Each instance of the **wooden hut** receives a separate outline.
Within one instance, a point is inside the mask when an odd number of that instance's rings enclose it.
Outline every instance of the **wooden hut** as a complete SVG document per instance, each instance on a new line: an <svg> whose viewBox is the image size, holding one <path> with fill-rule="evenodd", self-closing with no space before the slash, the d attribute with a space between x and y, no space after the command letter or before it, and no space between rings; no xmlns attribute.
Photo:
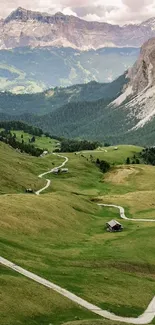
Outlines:
<svg viewBox="0 0 155 325"><path fill-rule="evenodd" d="M114 232L119 232L123 230L123 226L118 222L116 220L112 220L106 224L107 228L107 231Z"/></svg>

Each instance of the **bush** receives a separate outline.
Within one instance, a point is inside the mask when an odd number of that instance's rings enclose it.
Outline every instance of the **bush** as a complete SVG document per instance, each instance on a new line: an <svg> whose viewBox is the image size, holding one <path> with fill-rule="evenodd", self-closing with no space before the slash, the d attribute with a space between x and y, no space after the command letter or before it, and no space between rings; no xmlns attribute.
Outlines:
<svg viewBox="0 0 155 325"><path fill-rule="evenodd" d="M126 164L130 164L130 159L129 156L126 160Z"/></svg>
<svg viewBox="0 0 155 325"><path fill-rule="evenodd" d="M107 161L101 160L100 162L99 158L97 158L96 163L96 165L100 168L103 173L105 173L109 171L110 169L110 165Z"/></svg>

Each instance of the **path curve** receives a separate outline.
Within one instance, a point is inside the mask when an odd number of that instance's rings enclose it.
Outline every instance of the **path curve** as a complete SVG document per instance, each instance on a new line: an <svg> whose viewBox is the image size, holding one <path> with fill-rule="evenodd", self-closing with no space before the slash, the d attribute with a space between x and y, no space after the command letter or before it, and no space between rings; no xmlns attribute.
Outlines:
<svg viewBox="0 0 155 325"><path fill-rule="evenodd" d="M124 317L118 316L108 311L102 309L92 304L63 288L33 273L28 271L0 256L0 263L5 266L13 270L34 281L45 286L46 287L50 288L63 296L69 299L73 302L86 309L98 315L110 320L128 323L130 324L143 325L151 323L155 316L155 296L151 301L144 313L137 318L129 317ZM125 220L138 221L155 221L155 220L143 219L130 219L125 216L125 212L123 207L110 204L96 204L99 206L108 207L112 207L116 208L120 210L120 217ZM54 154L65 159L65 161L59 166L54 168L49 171L39 175L39 179L46 175L52 173L55 168L62 168L68 161L67 157L60 155ZM50 186L51 182L49 179L46 179L47 183L45 187L36 192L36 195L39 195Z"/></svg>
<svg viewBox="0 0 155 325"><path fill-rule="evenodd" d="M46 287L50 288L63 296L69 299L73 302L78 304L79 306L83 307L88 310L95 314L96 314L110 320L128 323L131 324L135 324L139 325L140 324L142 325L151 323L155 316L155 297L154 297L145 311L142 315L137 318L134 318L117 316L114 314L100 308L90 303L74 294L63 288L33 273L28 271L13 263L1 257L0 258L0 263L9 268L42 285Z"/></svg>
<svg viewBox="0 0 155 325"><path fill-rule="evenodd" d="M59 157L61 157L65 159L65 161L59 166L55 167L49 171L39 175L39 176L37 177L42 178L46 175L51 173L56 169L58 169L64 167L68 161L68 158L64 156L58 154L52 153L55 155ZM47 183L45 187L42 188L36 192L34 193L37 195L39 195L49 187L51 183L51 180L47 179L46 178Z"/></svg>
<svg viewBox="0 0 155 325"><path fill-rule="evenodd" d="M155 222L155 219L141 219L127 218L125 214L125 211L123 207L111 204L97 204L98 206L107 207L111 207L119 209L120 213L120 217L125 220L131 221L146 222Z"/></svg>

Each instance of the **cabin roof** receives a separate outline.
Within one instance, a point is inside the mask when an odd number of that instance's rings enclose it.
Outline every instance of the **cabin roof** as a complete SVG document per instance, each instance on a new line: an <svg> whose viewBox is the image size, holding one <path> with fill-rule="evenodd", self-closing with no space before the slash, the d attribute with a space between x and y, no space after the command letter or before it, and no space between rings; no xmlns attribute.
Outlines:
<svg viewBox="0 0 155 325"><path fill-rule="evenodd" d="M115 220L112 220L106 224L108 225L112 228L116 226L117 225L122 226L120 223Z"/></svg>

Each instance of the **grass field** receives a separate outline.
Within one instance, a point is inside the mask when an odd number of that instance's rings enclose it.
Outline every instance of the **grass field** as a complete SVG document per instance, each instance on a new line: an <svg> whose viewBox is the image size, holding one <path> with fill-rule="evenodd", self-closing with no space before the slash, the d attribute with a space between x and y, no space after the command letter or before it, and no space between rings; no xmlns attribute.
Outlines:
<svg viewBox="0 0 155 325"><path fill-rule="evenodd" d="M105 160L112 164L117 165L124 164L126 161L127 157L131 158L132 159L134 155L142 151L142 147L138 147L130 145L128 146L122 145L120 145L116 147L111 146L109 147L104 147L91 152L92 151L83 151L84 156L88 157L86 158L90 157L90 153L92 155L94 159L100 158L98 159L103 160ZM117 148L117 150L114 149Z"/></svg>
<svg viewBox="0 0 155 325"><path fill-rule="evenodd" d="M32 144L35 146L42 149L47 150L50 152L53 152L57 147L57 143L59 143L59 141L54 139L52 139L44 135L41 137L36 136L35 139L36 139L34 143ZM23 139L25 143L29 143L29 139L33 138L32 137L30 134L22 131L12 131L12 134L16 133L17 140L21 142L22 140L21 136L23 135Z"/></svg>
<svg viewBox="0 0 155 325"><path fill-rule="evenodd" d="M0 188L0 194L24 193L26 188L32 188L34 191L42 187L46 184L46 181L37 177L41 173L45 170L49 170L64 160L53 155L48 156L43 158L41 157L38 158L17 152L13 149L4 143L0 142L0 173L1 177Z"/></svg>
<svg viewBox="0 0 155 325"><path fill-rule="evenodd" d="M47 192L39 197L32 195L13 194L0 197L1 214L0 223L0 248L2 256L35 273L44 277L69 290L92 303L119 315L132 316L138 316L143 312L154 295L155 265L154 253L155 239L155 224L122 221L125 230L121 233L108 233L105 228L105 223L111 219L120 220L119 211L111 208L98 208L94 199L107 203L113 203L120 204L126 208L127 215L138 218L147 217L155 218L154 202L155 192L155 169L151 166L138 165L126 166L117 164L123 163L126 155L131 155L140 148L126 147L124 155L120 149L120 156L113 150L108 159L116 165L105 175L90 161L80 155L68 154L69 160L68 165L69 173L64 175L51 175L52 184ZM80 308L53 292L2 268L2 274L0 278L2 282L2 320L4 325L13 325L17 324L24 325L57 325L61 324L74 325L113 325L114 323L98 318L94 315ZM13 152L15 156L21 157L26 160L31 167L31 172L34 177L42 170L46 170L56 157L50 156L40 160ZM14 293L17 300L17 305L10 297ZM27 172L27 163L23 167L23 174ZM22 302L19 310L18 301ZM15 188L12 182L12 193Z"/></svg>

